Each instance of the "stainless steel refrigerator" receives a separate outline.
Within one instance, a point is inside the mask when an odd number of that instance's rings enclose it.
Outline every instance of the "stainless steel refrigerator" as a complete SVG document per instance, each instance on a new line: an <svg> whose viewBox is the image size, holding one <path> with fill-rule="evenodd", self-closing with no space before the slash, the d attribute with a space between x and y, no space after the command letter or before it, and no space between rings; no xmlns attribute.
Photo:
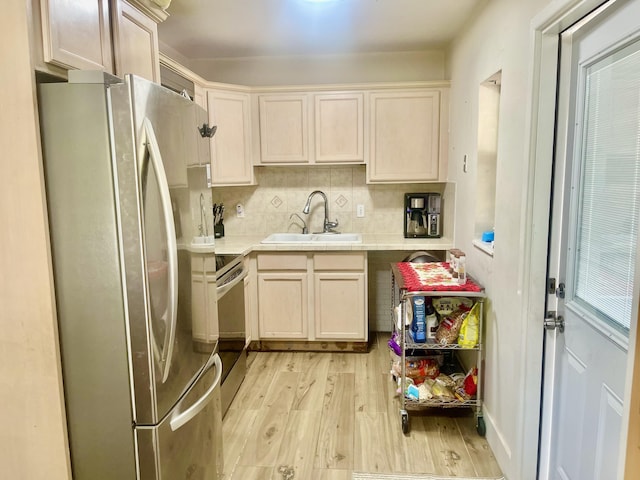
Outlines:
<svg viewBox="0 0 640 480"><path fill-rule="evenodd" d="M209 142L199 134L196 105L189 99L143 79L127 75L123 80L98 72L70 72L68 83L48 83L39 85L39 107L64 388L72 467L74 480L93 479L216 479L222 470L220 395L221 360L216 351L201 354L192 339L190 296L182 290L190 282L190 260L179 261L171 189L186 188L186 157L198 154L198 142Z"/></svg>

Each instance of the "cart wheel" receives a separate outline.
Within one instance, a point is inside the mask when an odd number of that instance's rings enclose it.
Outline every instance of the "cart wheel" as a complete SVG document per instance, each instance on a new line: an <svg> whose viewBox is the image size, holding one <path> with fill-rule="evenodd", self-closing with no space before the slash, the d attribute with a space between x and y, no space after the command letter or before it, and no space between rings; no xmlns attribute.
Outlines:
<svg viewBox="0 0 640 480"><path fill-rule="evenodd" d="M477 428L477 432L480 436L484 437L486 433L486 425L483 417L478 415L477 419L477 423L476 428Z"/></svg>
<svg viewBox="0 0 640 480"><path fill-rule="evenodd" d="M408 434L410 430L410 426L409 417L407 412L401 412L401 418L402 428L403 434L407 435Z"/></svg>

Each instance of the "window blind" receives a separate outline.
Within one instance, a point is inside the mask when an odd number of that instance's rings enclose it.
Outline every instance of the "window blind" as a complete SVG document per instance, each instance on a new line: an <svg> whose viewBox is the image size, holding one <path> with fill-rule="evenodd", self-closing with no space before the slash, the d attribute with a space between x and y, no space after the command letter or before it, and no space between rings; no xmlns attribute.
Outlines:
<svg viewBox="0 0 640 480"><path fill-rule="evenodd" d="M589 306L604 320L627 333L630 327L636 250L640 209L640 41L631 45L587 68L585 78L585 98L583 121L580 196L576 235L575 296Z"/></svg>

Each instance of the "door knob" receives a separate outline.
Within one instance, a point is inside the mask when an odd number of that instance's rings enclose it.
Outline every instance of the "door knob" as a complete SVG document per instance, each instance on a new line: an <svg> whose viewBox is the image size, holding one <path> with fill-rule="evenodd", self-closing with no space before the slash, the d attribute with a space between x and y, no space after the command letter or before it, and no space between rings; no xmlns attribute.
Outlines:
<svg viewBox="0 0 640 480"><path fill-rule="evenodd" d="M551 311L546 313L547 314L544 320L544 328L547 330L553 330L558 329L560 333L563 333L565 328L565 322L563 316L559 315L556 315L556 312Z"/></svg>

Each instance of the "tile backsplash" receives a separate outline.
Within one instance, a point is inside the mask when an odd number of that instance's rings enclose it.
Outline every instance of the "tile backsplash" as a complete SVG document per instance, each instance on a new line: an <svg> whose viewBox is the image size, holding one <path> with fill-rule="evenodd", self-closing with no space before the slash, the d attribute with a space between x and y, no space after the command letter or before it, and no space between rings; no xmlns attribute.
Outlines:
<svg viewBox="0 0 640 480"><path fill-rule="evenodd" d="M452 236L455 191L454 185L445 183L421 184L366 185L365 166L339 166L333 167L302 166L298 167L256 167L256 185L239 187L213 187L211 202L225 204L225 235L269 234L276 232L302 232L302 221L292 214L297 214L306 221L310 232L322 231L324 213L323 198L319 195L314 196L309 215L301 213L310 193L315 190L321 190L328 196L329 220L340 222L337 230L341 232L376 233L403 233L403 201L405 192L437 192L443 194L443 231L445 236ZM236 217L236 205L243 205L244 217ZM357 205L364 205L364 217L357 218Z"/></svg>

